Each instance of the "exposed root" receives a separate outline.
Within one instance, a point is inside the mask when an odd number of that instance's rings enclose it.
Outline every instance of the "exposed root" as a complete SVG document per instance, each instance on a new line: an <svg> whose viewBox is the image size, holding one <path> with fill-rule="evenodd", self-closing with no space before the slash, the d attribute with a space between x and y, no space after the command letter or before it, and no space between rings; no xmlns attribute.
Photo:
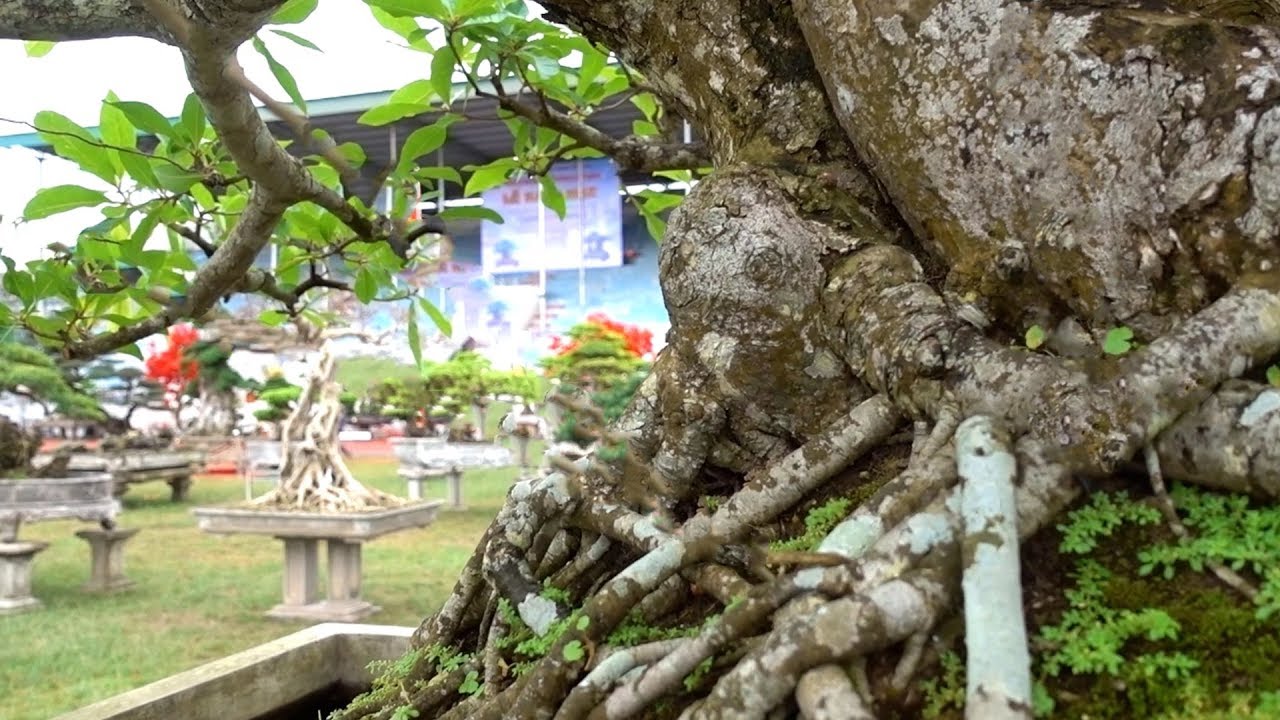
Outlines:
<svg viewBox="0 0 1280 720"><path fill-rule="evenodd" d="M282 429L282 456L281 481L274 489L252 501L252 505L302 511L325 512L358 512L396 506L404 503L405 499L365 486L356 480L347 467L338 442L339 421L341 416L340 387L334 380L335 364L331 342L326 342L307 385Z"/></svg>

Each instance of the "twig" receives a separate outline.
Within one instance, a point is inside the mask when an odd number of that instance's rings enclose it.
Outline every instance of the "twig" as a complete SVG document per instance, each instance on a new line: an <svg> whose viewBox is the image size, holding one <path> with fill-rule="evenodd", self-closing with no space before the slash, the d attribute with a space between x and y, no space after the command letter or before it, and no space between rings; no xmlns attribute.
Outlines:
<svg viewBox="0 0 1280 720"><path fill-rule="evenodd" d="M1190 542L1192 535L1178 516L1176 507L1166 488L1157 452L1153 444L1148 444L1144 449L1145 462L1154 494L1160 509L1173 533L1183 542ZM1256 600L1259 592L1252 584L1240 575L1220 562L1211 559L1205 561L1205 565L1225 584L1239 592L1251 602Z"/></svg>

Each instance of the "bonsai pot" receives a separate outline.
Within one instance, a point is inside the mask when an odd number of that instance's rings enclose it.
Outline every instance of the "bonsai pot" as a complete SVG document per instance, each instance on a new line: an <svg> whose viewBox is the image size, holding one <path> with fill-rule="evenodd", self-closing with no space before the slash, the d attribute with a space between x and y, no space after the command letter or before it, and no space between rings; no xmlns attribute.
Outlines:
<svg viewBox="0 0 1280 720"><path fill-rule="evenodd" d="M412 627L328 623L315 626L166 678L61 716L56 720L151 720L157 718L181 718L185 720L279 720L323 717L347 704L355 695L369 688L373 678L366 665L374 660L394 660L407 651Z"/></svg>

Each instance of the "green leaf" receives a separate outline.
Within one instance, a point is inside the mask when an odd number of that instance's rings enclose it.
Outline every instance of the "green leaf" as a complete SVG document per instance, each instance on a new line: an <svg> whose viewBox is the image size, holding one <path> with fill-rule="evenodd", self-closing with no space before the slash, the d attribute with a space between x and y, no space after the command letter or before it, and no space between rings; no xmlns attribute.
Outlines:
<svg viewBox="0 0 1280 720"><path fill-rule="evenodd" d="M456 116L447 115L434 124L419 128L409 135L401 150L395 175L400 176L406 174L413 163L420 157L437 149L443 145L447 136L447 128L455 121Z"/></svg>
<svg viewBox="0 0 1280 720"><path fill-rule="evenodd" d="M475 195L505 183L510 173L515 167L515 161L509 158L501 158L482 166L467 168L471 170L471 175L466 182L464 193L467 196Z"/></svg>
<svg viewBox="0 0 1280 720"><path fill-rule="evenodd" d="M374 126L382 126L406 118L422 114L430 110L431 106L424 103L389 103L374 107L363 113L356 121L360 124Z"/></svg>
<svg viewBox="0 0 1280 720"><path fill-rule="evenodd" d="M436 305L426 298L419 299L419 305L436 326L447 338L453 336L453 331L451 323L444 315Z"/></svg>
<svg viewBox="0 0 1280 720"><path fill-rule="evenodd" d="M420 373L423 371L422 349L420 341L416 307L410 302L408 317L408 325L407 329L408 341L414 362L416 367Z"/></svg>
<svg viewBox="0 0 1280 720"><path fill-rule="evenodd" d="M433 90L447 107L451 98L453 72L457 58L452 47L447 45L437 49L432 59L430 67L430 78Z"/></svg>
<svg viewBox="0 0 1280 720"><path fill-rule="evenodd" d="M444 20L450 17L443 0L366 0L367 4L385 11L393 16L404 17L426 17L438 20Z"/></svg>
<svg viewBox="0 0 1280 720"><path fill-rule="evenodd" d="M480 206L464 206L460 207L447 207L438 214L439 218L447 223L451 220L464 219L475 219L486 220L499 224L504 222L502 216L493 209Z"/></svg>
<svg viewBox="0 0 1280 720"><path fill-rule="evenodd" d="M292 32L271 28L271 32L287 39L303 47L319 52L324 52L316 44Z"/></svg>
<svg viewBox="0 0 1280 720"><path fill-rule="evenodd" d="M103 147L99 141L87 130L64 116L51 111L42 111L36 114L34 125L38 128L40 136L51 145L56 154L75 163L85 170L114 185L118 179L118 173L111 159L113 151Z"/></svg>
<svg viewBox="0 0 1280 720"><path fill-rule="evenodd" d="M108 202L103 192L76 185L68 184L41 189L27 204L24 210L24 217L29 220L44 218L78 208L96 206Z"/></svg>
<svg viewBox="0 0 1280 720"><path fill-rule="evenodd" d="M282 324L289 318L288 314L280 310L268 309L259 314L258 318L258 322L264 325L274 327Z"/></svg>
<svg viewBox="0 0 1280 720"><path fill-rule="evenodd" d="M394 91L388 99L388 104L419 104L426 103L432 94L432 86L429 79L419 79L411 82Z"/></svg>
<svg viewBox="0 0 1280 720"><path fill-rule="evenodd" d="M1105 338L1103 345L1103 351L1108 354L1113 355L1122 355L1130 351L1133 346L1132 340L1133 336L1133 331L1129 328L1124 326L1110 329Z"/></svg>
<svg viewBox="0 0 1280 720"><path fill-rule="evenodd" d="M352 142L347 142L337 146L338 152L342 155L344 159L354 167L358 168L366 162L367 156L363 148L359 144Z"/></svg>
<svg viewBox="0 0 1280 720"><path fill-rule="evenodd" d="M542 203L554 212L563 221L567 211L565 197L554 180L549 176L540 176L539 183L542 190L541 195Z"/></svg>
<svg viewBox="0 0 1280 720"><path fill-rule="evenodd" d="M372 301L376 297L379 288L377 279L372 271L366 266L361 266L357 272L353 288L356 296L361 302L366 304Z"/></svg>
<svg viewBox="0 0 1280 720"><path fill-rule="evenodd" d="M641 111L648 120L653 120L657 112L658 107L657 102L653 95L649 93L640 93L635 95L631 98L631 102Z"/></svg>
<svg viewBox="0 0 1280 720"><path fill-rule="evenodd" d="M1043 328L1038 325L1033 325L1026 331L1024 339L1026 347L1031 350L1035 350L1042 346L1046 340L1046 334Z"/></svg>
<svg viewBox="0 0 1280 720"><path fill-rule="evenodd" d="M133 125L144 132L151 135L169 137L173 136L173 127L169 120L152 106L146 103L134 101L119 101L110 104L122 111Z"/></svg>
<svg viewBox="0 0 1280 720"><path fill-rule="evenodd" d="M458 185L462 185L462 181L461 176L457 169L449 166L422 166L415 169L412 176L418 179L429 179L439 181L446 180Z"/></svg>
<svg viewBox="0 0 1280 720"><path fill-rule="evenodd" d="M149 157L141 154L124 151L120 151L119 158L124 170L131 178L141 185L148 188L159 188L160 184L150 163Z"/></svg>
<svg viewBox="0 0 1280 720"><path fill-rule="evenodd" d="M592 84L607 63L607 56L593 47L589 50L582 50L582 58L578 73L578 89L580 93L583 88Z"/></svg>
<svg viewBox="0 0 1280 720"><path fill-rule="evenodd" d="M276 60L266 47L264 42L259 37L255 36L252 43L254 48L263 56L277 81L289 96L293 103L304 113L306 112L306 103L291 72Z"/></svg>
<svg viewBox="0 0 1280 720"><path fill-rule="evenodd" d="M118 148L132 149L136 147L136 131L133 125L122 110L112 104L116 98L112 92L101 107L99 126L103 142Z"/></svg>
<svg viewBox="0 0 1280 720"><path fill-rule="evenodd" d="M585 652L582 643L578 640L572 640L563 647L563 656L566 661L571 662L576 662L585 658Z"/></svg>
<svg viewBox="0 0 1280 720"><path fill-rule="evenodd" d="M316 8L319 0L288 0L279 7L269 22L273 24L297 24L308 18Z"/></svg>
<svg viewBox="0 0 1280 720"><path fill-rule="evenodd" d="M51 41L24 41L25 51L28 57L37 58L47 55L53 48L56 43Z"/></svg>
<svg viewBox="0 0 1280 720"><path fill-rule="evenodd" d="M129 355L137 359L142 360L143 358L142 352L136 342L116 349L116 351L125 354Z"/></svg>
<svg viewBox="0 0 1280 720"><path fill-rule="evenodd" d="M159 185L164 189L177 193L186 193L192 185L203 178L200 174L179 167L167 162L153 160L153 169Z"/></svg>
<svg viewBox="0 0 1280 720"><path fill-rule="evenodd" d="M590 623L590 619L587 615L583 615L577 620L576 626L579 631L585 631L589 627Z"/></svg>
<svg viewBox="0 0 1280 720"><path fill-rule="evenodd" d="M186 132L193 144L198 144L203 135L206 124L206 116L202 105L197 95L191 93L185 100L180 119L183 128Z"/></svg>
<svg viewBox="0 0 1280 720"><path fill-rule="evenodd" d="M1267 368L1265 375L1268 383L1274 387L1280 387L1280 365L1272 365Z"/></svg>

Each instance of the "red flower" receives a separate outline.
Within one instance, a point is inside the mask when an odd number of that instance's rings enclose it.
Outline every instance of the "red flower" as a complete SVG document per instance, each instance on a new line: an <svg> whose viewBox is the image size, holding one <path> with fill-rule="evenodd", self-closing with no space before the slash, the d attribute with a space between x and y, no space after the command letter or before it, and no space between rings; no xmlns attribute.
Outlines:
<svg viewBox="0 0 1280 720"><path fill-rule="evenodd" d="M166 398L171 405L180 398L187 385L197 377L199 369L196 362L185 357L185 351L198 340L198 331L190 325L178 325L170 328L167 346L162 349L152 346L153 353L145 359L145 372L147 377L163 386L166 392Z"/></svg>

